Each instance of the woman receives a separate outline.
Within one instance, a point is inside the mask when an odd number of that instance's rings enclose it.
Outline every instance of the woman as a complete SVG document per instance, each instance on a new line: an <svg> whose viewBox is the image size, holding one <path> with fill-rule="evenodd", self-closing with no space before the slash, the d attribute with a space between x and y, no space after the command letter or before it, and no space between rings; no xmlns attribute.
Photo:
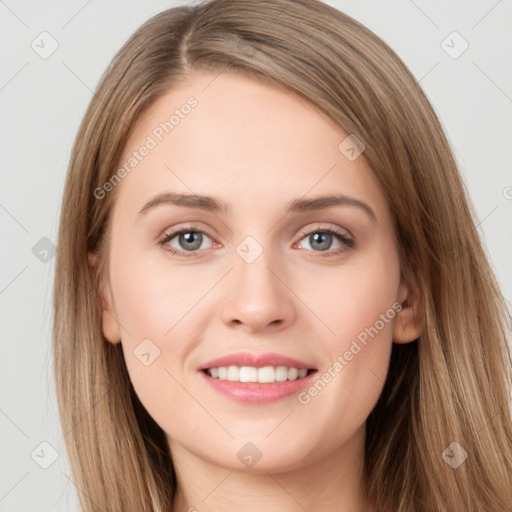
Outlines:
<svg viewBox="0 0 512 512"><path fill-rule="evenodd" d="M512 429L510 411L511 362L506 336L511 320L479 239L469 201L443 130L424 93L396 54L374 34L348 16L315 0L217 1L166 10L146 22L119 51L101 81L81 125L72 154L63 201L56 267L54 345L60 415L83 510L311 510L376 511L512 510Z"/></svg>

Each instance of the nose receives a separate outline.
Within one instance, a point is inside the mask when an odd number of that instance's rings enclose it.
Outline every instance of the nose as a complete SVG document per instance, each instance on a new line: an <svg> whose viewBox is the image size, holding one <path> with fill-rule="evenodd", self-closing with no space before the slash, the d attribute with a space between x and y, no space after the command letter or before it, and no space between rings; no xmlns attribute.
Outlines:
<svg viewBox="0 0 512 512"><path fill-rule="evenodd" d="M255 261L248 263L241 258L236 261L234 270L230 272L227 296L222 307L222 321L230 327L236 327L248 332L274 331L284 329L294 321L296 313L294 302L294 296L284 274L274 260L273 265L268 251L264 251Z"/></svg>

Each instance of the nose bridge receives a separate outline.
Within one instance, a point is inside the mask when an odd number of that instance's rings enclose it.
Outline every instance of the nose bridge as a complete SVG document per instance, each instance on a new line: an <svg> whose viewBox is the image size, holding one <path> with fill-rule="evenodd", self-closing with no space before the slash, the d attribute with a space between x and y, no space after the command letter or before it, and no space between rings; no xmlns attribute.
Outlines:
<svg viewBox="0 0 512 512"><path fill-rule="evenodd" d="M236 247L236 252L238 257L235 261L235 272L237 280L237 286L244 287L243 293L252 290L259 293L267 292L273 295L280 292L275 288L278 288L280 284L271 270L274 267L279 267L278 259L268 244L264 247L252 237L248 237Z"/></svg>
<svg viewBox="0 0 512 512"><path fill-rule="evenodd" d="M273 252L272 247L266 247L253 237L248 235L235 249L236 255L227 299L223 307L223 320L228 323L243 324L254 330L260 329L270 325L283 325L292 321L294 316L294 306L292 300L292 295L282 281L286 281L283 277L279 277L280 269L279 259Z"/></svg>

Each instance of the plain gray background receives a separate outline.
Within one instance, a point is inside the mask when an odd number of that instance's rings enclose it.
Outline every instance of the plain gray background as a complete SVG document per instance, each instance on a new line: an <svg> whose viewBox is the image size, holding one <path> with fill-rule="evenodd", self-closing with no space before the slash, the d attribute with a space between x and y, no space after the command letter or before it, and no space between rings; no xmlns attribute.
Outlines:
<svg viewBox="0 0 512 512"><path fill-rule="evenodd" d="M51 349L52 295L54 260L50 244L55 243L62 190L71 148L80 121L100 77L116 51L145 20L164 9L185 3L168 1L116 1L82 0L41 2L8 0L0 2L0 145L0 211L2 250L0 273L0 302L2 325L0 393L0 512L78 510L77 490L71 476L58 419L52 372ZM431 100L443 124L472 197L479 221L479 228L508 303L512 297L512 227L512 1L340 0L327 2L359 20L383 38L405 61ZM50 56L52 45L59 45Z"/></svg>

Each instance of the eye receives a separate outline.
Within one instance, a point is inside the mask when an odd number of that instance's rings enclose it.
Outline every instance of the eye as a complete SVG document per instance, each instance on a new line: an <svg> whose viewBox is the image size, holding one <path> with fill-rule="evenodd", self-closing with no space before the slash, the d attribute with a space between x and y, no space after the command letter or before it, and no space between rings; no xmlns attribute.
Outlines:
<svg viewBox="0 0 512 512"><path fill-rule="evenodd" d="M310 247L314 252L325 252L327 253L320 256L330 256L342 253L356 246L354 240L348 237L343 233L331 228L321 228L319 227L314 230L302 234L303 238L301 240L306 240ZM339 246L331 250L333 242L338 242Z"/></svg>
<svg viewBox="0 0 512 512"><path fill-rule="evenodd" d="M299 241L305 240L310 247L303 247L299 242L299 248L305 248L311 250L316 253L325 253L318 256L331 256L343 253L355 247L355 241L336 229L317 227L315 230L301 233L302 238ZM164 235L162 239L159 241L159 245L172 254L187 257L191 257L198 256L201 249L208 249L207 239L213 240L207 233L193 227L187 227ZM338 244L338 247L332 248L333 242Z"/></svg>
<svg viewBox="0 0 512 512"><path fill-rule="evenodd" d="M192 228L185 228L168 234L166 234L159 242L159 244L172 254L187 256L196 256L196 252L200 249L205 249L205 241L211 237L202 231ZM175 239L174 243L178 246L170 244Z"/></svg>

